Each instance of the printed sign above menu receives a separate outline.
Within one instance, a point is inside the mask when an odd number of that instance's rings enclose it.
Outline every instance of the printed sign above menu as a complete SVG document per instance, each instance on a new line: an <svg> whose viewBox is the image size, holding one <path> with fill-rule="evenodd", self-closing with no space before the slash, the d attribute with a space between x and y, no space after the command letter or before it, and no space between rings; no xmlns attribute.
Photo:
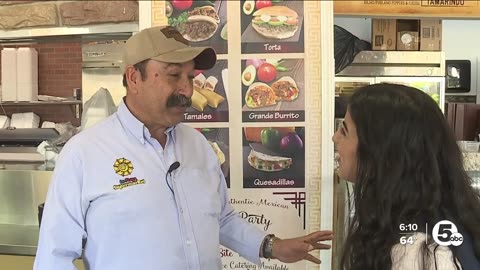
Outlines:
<svg viewBox="0 0 480 270"><path fill-rule="evenodd" d="M243 168L244 188L298 188L305 187L305 160L304 141L305 127L244 127L243 136L243 157L244 163Z"/></svg>
<svg viewBox="0 0 480 270"><path fill-rule="evenodd" d="M243 102L242 117L244 122L301 122L305 120L304 68L304 63L303 59L271 59L250 59L242 61L242 86Z"/></svg>
<svg viewBox="0 0 480 270"><path fill-rule="evenodd" d="M229 122L228 101L228 77L227 60L218 60L216 64L212 69L203 71L196 71L194 81L193 80L194 88L192 99L192 106L185 111L184 122Z"/></svg>
<svg viewBox="0 0 480 270"><path fill-rule="evenodd" d="M412 1L405 0L389 1L371 0L369 1L334 1L334 13L337 15L360 15L371 16L375 15L380 16L390 16L395 13L395 17L433 17L437 18L441 17L458 18L478 18L480 11L480 5L478 0L416 0Z"/></svg>
<svg viewBox="0 0 480 270"><path fill-rule="evenodd" d="M230 169L229 146L229 128L197 128L198 131L203 134L216 154L226 181L227 187L230 188Z"/></svg>
<svg viewBox="0 0 480 270"><path fill-rule="evenodd" d="M303 9L303 1L259 1L247 0L241 2L242 7L241 26L242 34L241 38L242 42L242 53L304 53Z"/></svg>
<svg viewBox="0 0 480 270"><path fill-rule="evenodd" d="M191 1L183 0L181 1L166 1L165 6L165 13L168 18L168 24L177 28L184 38L190 41L191 45L196 47L201 46L212 46L218 54L224 54L228 53L227 42L227 1Z"/></svg>

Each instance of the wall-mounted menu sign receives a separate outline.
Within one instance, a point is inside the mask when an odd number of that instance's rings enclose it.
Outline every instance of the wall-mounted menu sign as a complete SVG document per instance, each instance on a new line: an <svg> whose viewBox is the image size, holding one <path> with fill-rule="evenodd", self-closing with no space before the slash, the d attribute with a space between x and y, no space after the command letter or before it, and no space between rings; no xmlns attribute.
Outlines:
<svg viewBox="0 0 480 270"><path fill-rule="evenodd" d="M229 122L228 101L228 77L227 60L218 60L216 64L212 69L203 71L197 70L193 81L194 87L192 98L192 106L188 108L184 116L184 122Z"/></svg>
<svg viewBox="0 0 480 270"><path fill-rule="evenodd" d="M242 34L241 38L242 44L242 53L300 53L304 52L303 9L303 1L258 1L248 0L246 1L241 1L242 8L241 25Z"/></svg>
<svg viewBox="0 0 480 270"><path fill-rule="evenodd" d="M229 128L196 128L199 132L203 134L216 154L226 181L227 187L230 188L230 174L229 141Z"/></svg>
<svg viewBox="0 0 480 270"><path fill-rule="evenodd" d="M190 41L192 46L210 46L214 48L218 54L225 54L228 52L227 47L227 1L166 1L165 6L165 13L168 18L168 24L177 28L184 38Z"/></svg>
<svg viewBox="0 0 480 270"><path fill-rule="evenodd" d="M245 127L243 131L243 157L244 163L243 168L244 188L296 188L305 187L305 160L304 141L305 128L301 127Z"/></svg>
<svg viewBox="0 0 480 270"><path fill-rule="evenodd" d="M388 1L373 0L369 1L334 1L334 13L340 15L359 15L372 16L376 15L381 16L390 16L394 13L396 17L410 17L414 15L421 17L447 17L464 18L480 17L480 4L478 0L440 0L394 1Z"/></svg>
<svg viewBox="0 0 480 270"><path fill-rule="evenodd" d="M242 88L243 100L242 117L244 122L301 122L305 120L304 79L304 63L303 59L270 59L248 59L242 61Z"/></svg>

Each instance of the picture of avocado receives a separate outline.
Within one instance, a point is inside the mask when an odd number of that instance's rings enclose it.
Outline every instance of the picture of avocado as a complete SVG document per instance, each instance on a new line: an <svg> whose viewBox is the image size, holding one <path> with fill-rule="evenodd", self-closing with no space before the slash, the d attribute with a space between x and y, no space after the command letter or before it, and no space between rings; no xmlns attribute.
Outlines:
<svg viewBox="0 0 480 270"><path fill-rule="evenodd" d="M255 2L252 0L248 0L244 2L243 7L243 12L247 15L251 15L253 13L255 5Z"/></svg>
<svg viewBox="0 0 480 270"><path fill-rule="evenodd" d="M228 33L227 24L226 22L221 31L220 37L221 36L222 39L227 40L228 40Z"/></svg>
<svg viewBox="0 0 480 270"><path fill-rule="evenodd" d="M249 86L255 81L256 75L256 69L254 65L248 65L242 73L242 82L245 86Z"/></svg>
<svg viewBox="0 0 480 270"><path fill-rule="evenodd" d="M170 2L168 1L166 1L165 6L166 4L165 9L165 16L169 18L170 18L173 12L173 8Z"/></svg>

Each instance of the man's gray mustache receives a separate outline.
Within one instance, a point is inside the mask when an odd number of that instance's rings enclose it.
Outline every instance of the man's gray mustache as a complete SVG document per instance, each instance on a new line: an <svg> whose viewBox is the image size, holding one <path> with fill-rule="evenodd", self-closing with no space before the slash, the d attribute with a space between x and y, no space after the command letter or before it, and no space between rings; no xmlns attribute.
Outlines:
<svg viewBox="0 0 480 270"><path fill-rule="evenodd" d="M174 107L178 106L185 107L190 107L192 103L192 102L191 98L189 98L183 95L172 95L168 98L167 103L167 107Z"/></svg>

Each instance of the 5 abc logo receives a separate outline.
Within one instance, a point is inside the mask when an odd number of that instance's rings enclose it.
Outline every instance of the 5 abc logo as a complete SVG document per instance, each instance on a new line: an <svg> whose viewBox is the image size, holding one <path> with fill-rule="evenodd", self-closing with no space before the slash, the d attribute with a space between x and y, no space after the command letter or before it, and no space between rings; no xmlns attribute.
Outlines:
<svg viewBox="0 0 480 270"><path fill-rule="evenodd" d="M450 221L446 220L442 220L435 224L432 231L432 235L434 240L438 245L445 246L449 246L451 245L456 246L460 246L463 242L463 235L459 233L457 228L455 224Z"/></svg>

